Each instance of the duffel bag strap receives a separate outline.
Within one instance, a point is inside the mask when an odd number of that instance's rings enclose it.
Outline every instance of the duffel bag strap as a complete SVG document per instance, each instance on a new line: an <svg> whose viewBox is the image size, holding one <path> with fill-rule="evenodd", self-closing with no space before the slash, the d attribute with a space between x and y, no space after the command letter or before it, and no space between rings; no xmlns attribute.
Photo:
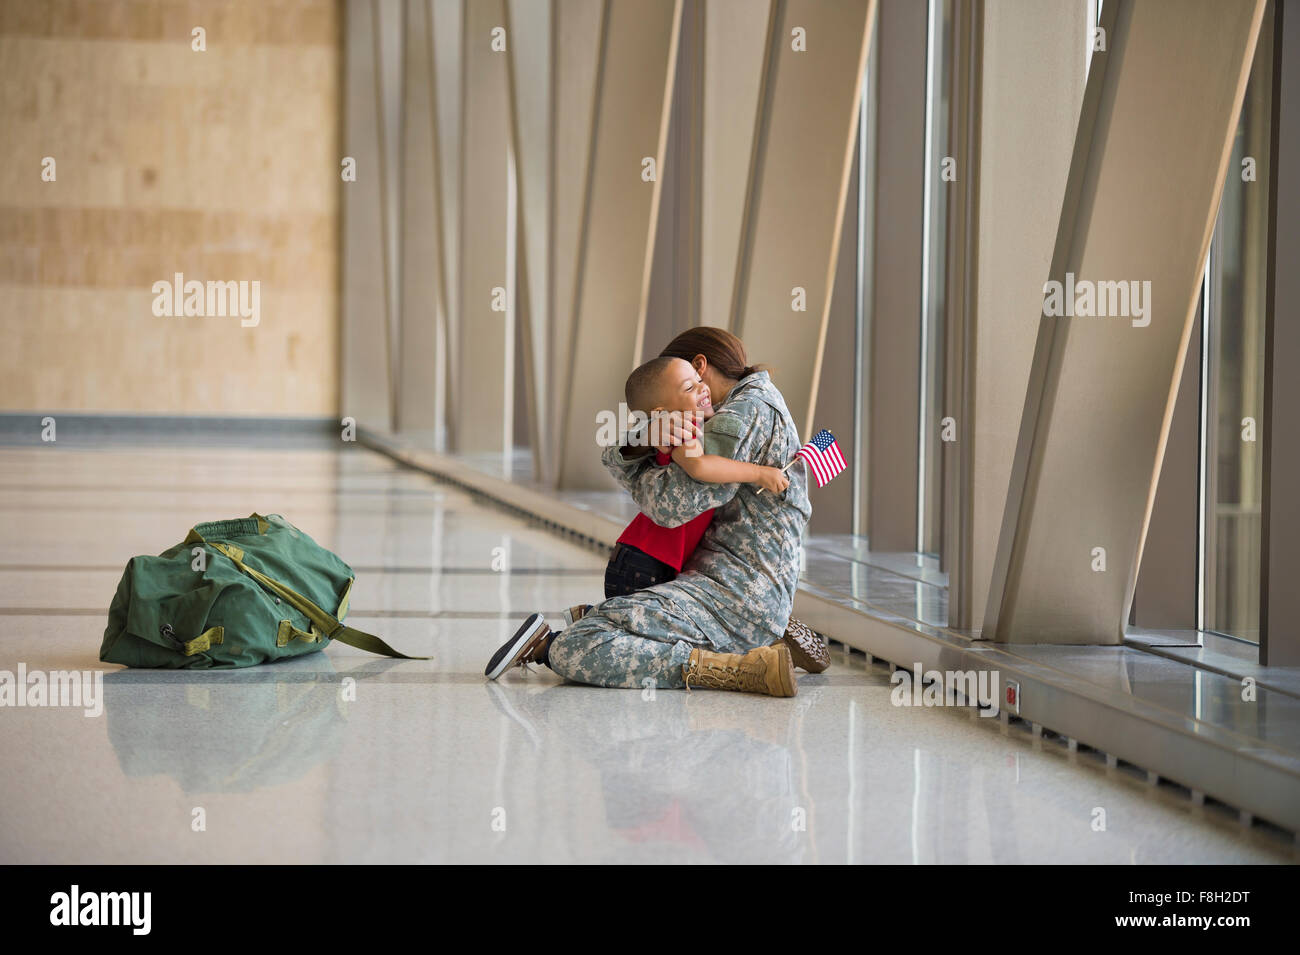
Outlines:
<svg viewBox="0 0 1300 955"><path fill-rule="evenodd" d="M379 637L340 623L340 627L331 638L364 651L406 659L429 659L426 657L410 657L394 650L384 641Z"/></svg>
<svg viewBox="0 0 1300 955"><path fill-rule="evenodd" d="M429 658L409 656L394 649L378 636L355 629L342 623L335 617L289 587L246 565L242 559L244 552L234 546L203 540L209 545L231 560L239 569L281 597L306 616L321 631L329 638L365 651L402 659L421 660Z"/></svg>

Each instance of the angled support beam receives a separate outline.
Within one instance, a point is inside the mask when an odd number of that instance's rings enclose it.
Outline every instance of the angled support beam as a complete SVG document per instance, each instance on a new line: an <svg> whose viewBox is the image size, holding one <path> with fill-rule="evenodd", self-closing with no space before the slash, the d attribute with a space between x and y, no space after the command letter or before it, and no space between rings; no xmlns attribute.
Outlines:
<svg viewBox="0 0 1300 955"><path fill-rule="evenodd" d="M433 18L428 3L409 4L403 69L405 92L402 125L401 303L398 366L399 427L406 432L416 431L430 435L435 449L445 448L447 349L447 292L444 247L442 178Z"/></svg>
<svg viewBox="0 0 1300 955"><path fill-rule="evenodd" d="M863 74L877 7L876 0L839 4L816 0L774 0L769 21L768 44L737 267L732 330L744 340L752 360L771 363L796 425L807 438L813 431L814 401L817 393L858 121Z"/></svg>
<svg viewBox="0 0 1300 955"><path fill-rule="evenodd" d="M523 371L524 402L535 478L541 478L548 470L546 458L552 453L551 419L544 411L550 380L551 352L549 334L552 300L554 203L553 199L554 73L552 33L555 21L554 0L506 0L505 13L507 21L510 119L518 194L518 291L516 299L523 349L517 360Z"/></svg>
<svg viewBox="0 0 1300 955"><path fill-rule="evenodd" d="M341 382L340 413L372 428L387 430L395 425L395 391L393 382L391 307L392 301L388 190L394 186L386 168L386 120L381 80L381 11L372 0L349 0L345 9L344 126L342 154L355 160L355 181L342 180L342 259Z"/></svg>
<svg viewBox="0 0 1300 955"><path fill-rule="evenodd" d="M588 180L597 75L604 13L604 0L566 0L554 4L552 38L554 70L554 116L552 201L553 219L549 242L552 303L546 335L551 347L550 375L552 383L543 407L552 424L548 436L551 452L542 457L542 481L553 487L559 480L559 457L555 452L569 391L563 384L568 371L575 309L575 284L582 251L582 228Z"/></svg>
<svg viewBox="0 0 1300 955"><path fill-rule="evenodd" d="M566 395L558 451L560 488L607 488L613 484L593 450L599 412L617 409L625 380L640 358L661 182L658 171L663 163L681 14L681 0L628 3L605 1L585 205L574 289L574 310L565 373L556 382ZM654 159L655 179L648 181L646 158Z"/></svg>
<svg viewBox="0 0 1300 955"><path fill-rule="evenodd" d="M430 15L434 87L435 130L440 208L439 233L440 263L446 319L444 324L445 358L440 364L444 371L441 388L444 402L442 448L454 443L453 427L459 370L453 356L458 355L459 276L460 150L463 108L462 42L463 0L430 0Z"/></svg>
<svg viewBox="0 0 1300 955"><path fill-rule="evenodd" d="M682 13L674 72L672 100L662 175L662 182L643 337L645 358L649 358L680 332L704 323L700 321L700 295L702 284L703 151L704 137L703 119L706 108L704 86L704 31L706 0L682 0Z"/></svg>
<svg viewBox="0 0 1300 955"><path fill-rule="evenodd" d="M941 407L928 409L927 428L943 430L943 417L951 418L950 440L944 441L943 568L949 575L949 627L978 632L984 616L1042 302L1042 282L1048 272L1084 94L1090 23L1086 5L1072 0L964 0L954 6L952 90L948 148L954 160L953 182L937 177L932 187L946 193L948 234L944 357L948 366Z"/></svg>
<svg viewBox="0 0 1300 955"><path fill-rule="evenodd" d="M1119 644L1123 639L1210 238L1266 0L1107 0L1102 17L1108 49L1093 56L1038 332L985 619L984 637L1016 643Z"/></svg>
<svg viewBox="0 0 1300 955"><path fill-rule="evenodd" d="M702 185L700 217L700 324L727 327L732 317L736 267L745 208L747 177L750 167L768 37L772 0L708 0L704 8L704 55L703 106L707 126L703 135L701 163Z"/></svg>
<svg viewBox="0 0 1300 955"><path fill-rule="evenodd" d="M464 5L462 27L463 108L460 175L459 310L455 316L457 376L453 418L454 447L458 451L508 453L513 450L515 306L508 223L511 213L510 126L508 88L506 16L502 0L475 0Z"/></svg>

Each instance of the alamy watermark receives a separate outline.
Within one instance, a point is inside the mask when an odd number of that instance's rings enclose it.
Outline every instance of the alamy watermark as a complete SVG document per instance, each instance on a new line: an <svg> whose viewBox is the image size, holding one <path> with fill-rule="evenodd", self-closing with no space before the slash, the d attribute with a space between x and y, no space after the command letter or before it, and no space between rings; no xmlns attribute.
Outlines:
<svg viewBox="0 0 1300 955"><path fill-rule="evenodd" d="M891 693L891 703L896 706L941 706L957 704L956 694L961 694L961 705L977 705L980 717L991 717L999 714L1000 696L998 687L999 673L995 670L924 671L920 662L916 662L912 672L900 668L891 673L890 682L895 686Z"/></svg>
<svg viewBox="0 0 1300 955"><path fill-rule="evenodd" d="M668 447L682 442L673 440L674 429L679 431L686 425L693 425L698 429L702 429L703 417L694 411L659 412L649 415L641 411L631 411L625 403L620 402L617 411L606 409L596 413L596 442L599 447ZM687 448L687 454L694 456L702 453L697 444Z"/></svg>
<svg viewBox="0 0 1300 955"><path fill-rule="evenodd" d="M29 671L24 663L19 663L17 671L0 670L0 707L64 707L83 708L85 717L97 717L103 713L103 670L83 671Z"/></svg>
<svg viewBox="0 0 1300 955"><path fill-rule="evenodd" d="M240 317L242 327L256 327L260 321L260 281L209 281L205 283L195 280L185 281L183 273L176 272L171 282L160 280L152 284L152 292L156 295L151 308L156 317Z"/></svg>
<svg viewBox="0 0 1300 955"><path fill-rule="evenodd" d="M1064 284L1053 279L1045 283L1043 290L1044 297L1043 314L1049 317L1130 317L1132 327L1147 327L1151 320L1151 280L1107 281L1076 280L1073 272L1067 272Z"/></svg>
<svg viewBox="0 0 1300 955"><path fill-rule="evenodd" d="M50 925L58 926L129 926L134 935L148 935L151 930L151 891L84 892L74 883L68 892L56 892L51 897Z"/></svg>

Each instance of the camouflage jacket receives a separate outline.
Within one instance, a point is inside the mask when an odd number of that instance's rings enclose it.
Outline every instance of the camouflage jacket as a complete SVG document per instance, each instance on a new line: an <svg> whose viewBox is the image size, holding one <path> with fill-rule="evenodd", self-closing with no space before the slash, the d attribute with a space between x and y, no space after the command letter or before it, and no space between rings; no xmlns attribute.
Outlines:
<svg viewBox="0 0 1300 955"><path fill-rule="evenodd" d="M708 484L696 482L678 466L656 466L652 456L628 460L617 446L604 449L603 462L648 517L664 527L680 526L711 507L716 509L713 521L676 581L656 589L669 590L706 635L720 625L728 636L752 647L780 637L788 623L800 567L801 535L811 515L806 469L798 464L786 472L791 484L783 495L774 495L751 484ZM782 396L765 372L757 372L739 381L703 427L703 451L767 466L783 467L793 460L800 444L797 430ZM703 611L711 620L701 619L695 612Z"/></svg>

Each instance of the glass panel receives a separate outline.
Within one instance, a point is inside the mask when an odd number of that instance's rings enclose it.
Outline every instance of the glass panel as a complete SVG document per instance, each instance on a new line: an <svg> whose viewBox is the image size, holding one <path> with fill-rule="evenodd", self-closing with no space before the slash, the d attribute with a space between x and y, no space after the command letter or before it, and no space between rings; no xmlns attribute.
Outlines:
<svg viewBox="0 0 1300 955"><path fill-rule="evenodd" d="M1259 432L1263 405L1264 336L1268 229L1273 30L1271 1L1263 22L1227 174L1210 257L1210 292L1205 439L1206 512L1204 518L1203 628L1258 643L1259 621L1262 449Z"/></svg>
<svg viewBox="0 0 1300 955"><path fill-rule="evenodd" d="M875 212L876 84L873 78L879 59L879 30L872 28L869 55L863 72L857 150L857 226L857 267L855 301L853 438L848 448L853 481L852 502L852 533L865 536L867 525L867 501L869 421L866 397L869 393L870 339L871 310L873 298L874 232Z"/></svg>
<svg viewBox="0 0 1300 955"><path fill-rule="evenodd" d="M930 0L927 43L927 115L925 200L923 231L921 369L918 450L918 551L935 556L941 551L942 517L942 434L944 366L943 342L946 272L946 215L948 191L946 185L957 172L946 173L948 152L953 7L952 0Z"/></svg>

